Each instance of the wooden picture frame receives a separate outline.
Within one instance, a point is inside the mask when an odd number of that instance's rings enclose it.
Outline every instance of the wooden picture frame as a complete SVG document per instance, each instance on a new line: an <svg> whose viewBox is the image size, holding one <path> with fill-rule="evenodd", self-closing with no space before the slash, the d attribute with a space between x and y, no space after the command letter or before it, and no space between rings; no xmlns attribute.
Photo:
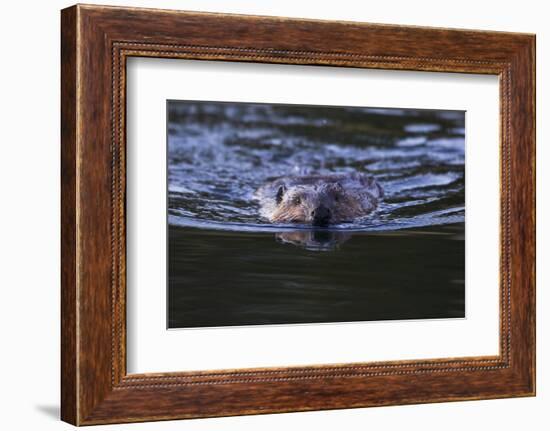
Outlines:
<svg viewBox="0 0 550 431"><path fill-rule="evenodd" d="M341 22L79 5L62 10L61 44L62 170L62 232L61 419L75 425L82 425L405 404L527 396L535 395L535 35ZM500 227L500 355L492 357L473 357L277 368L145 374L126 374L125 154L125 64L130 56L334 66L361 68L494 74L500 77L501 218Z"/></svg>

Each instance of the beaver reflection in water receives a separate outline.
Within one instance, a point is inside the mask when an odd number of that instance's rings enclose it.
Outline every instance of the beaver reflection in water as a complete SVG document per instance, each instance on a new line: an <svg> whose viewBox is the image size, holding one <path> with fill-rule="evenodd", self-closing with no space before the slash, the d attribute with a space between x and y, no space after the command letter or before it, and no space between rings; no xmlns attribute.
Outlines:
<svg viewBox="0 0 550 431"><path fill-rule="evenodd" d="M301 247L307 250L314 251L330 251L338 248L349 239L351 238L352 234L341 230L316 229L302 230L296 231L285 231L276 233L275 236L277 241L284 244L290 244Z"/></svg>
<svg viewBox="0 0 550 431"><path fill-rule="evenodd" d="M256 191L255 196L260 201L260 214L273 223L305 223L317 226L325 226L345 222L350 222L357 218L367 215L376 209L379 201L383 196L383 190L373 177L358 173L348 174L311 175L301 176L284 176L264 185Z"/></svg>

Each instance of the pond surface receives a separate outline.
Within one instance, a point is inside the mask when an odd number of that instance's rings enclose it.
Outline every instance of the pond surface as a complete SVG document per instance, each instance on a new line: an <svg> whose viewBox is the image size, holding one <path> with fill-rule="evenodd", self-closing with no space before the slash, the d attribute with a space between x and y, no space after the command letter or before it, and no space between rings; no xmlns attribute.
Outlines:
<svg viewBox="0 0 550 431"><path fill-rule="evenodd" d="M168 312L169 328L243 325L464 317L464 112L444 111L203 102L168 101L168 241L169 253ZM280 176L293 174L365 172L375 177L385 190L385 197L374 214L353 222L316 230L308 226L271 224L259 217L258 204L253 198L254 191L265 182Z"/></svg>

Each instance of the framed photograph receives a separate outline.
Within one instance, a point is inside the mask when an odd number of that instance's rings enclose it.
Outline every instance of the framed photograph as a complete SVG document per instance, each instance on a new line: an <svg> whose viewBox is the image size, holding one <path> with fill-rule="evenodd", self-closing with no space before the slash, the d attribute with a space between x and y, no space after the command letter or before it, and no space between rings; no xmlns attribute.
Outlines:
<svg viewBox="0 0 550 431"><path fill-rule="evenodd" d="M62 155L62 420L83 425L529 396L535 395L535 36L528 34L430 28L81 5L62 10Z"/></svg>

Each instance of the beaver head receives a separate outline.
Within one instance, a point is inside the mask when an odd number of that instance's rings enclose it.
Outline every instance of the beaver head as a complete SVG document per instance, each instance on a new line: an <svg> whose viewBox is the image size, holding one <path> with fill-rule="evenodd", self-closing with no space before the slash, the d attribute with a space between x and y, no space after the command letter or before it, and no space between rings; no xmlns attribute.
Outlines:
<svg viewBox="0 0 550 431"><path fill-rule="evenodd" d="M350 222L360 217L366 216L376 209L379 199L383 197L383 189L373 177L360 173L293 176L286 176L278 178L260 187L254 195L260 204L260 214L273 223L307 223L316 226L325 226L345 222Z"/></svg>
<svg viewBox="0 0 550 431"><path fill-rule="evenodd" d="M278 188L275 197L275 207L271 213L270 218L272 222L279 222L310 223L315 226L326 226L333 223L338 223L351 220L356 213L360 212L360 202L352 196L347 193L339 182L325 184L291 185L281 184Z"/></svg>

